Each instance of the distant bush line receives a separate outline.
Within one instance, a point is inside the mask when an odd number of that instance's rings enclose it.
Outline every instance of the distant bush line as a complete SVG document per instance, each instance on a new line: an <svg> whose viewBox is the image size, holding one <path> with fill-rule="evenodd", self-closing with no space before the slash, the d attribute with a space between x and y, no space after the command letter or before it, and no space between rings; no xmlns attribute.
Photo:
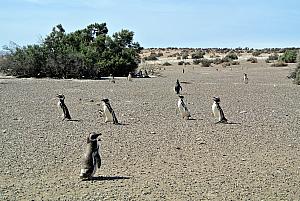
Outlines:
<svg viewBox="0 0 300 201"><path fill-rule="evenodd" d="M127 30L122 30L110 36L107 35L108 31L106 23L100 24L96 23L88 26L84 29L70 33L66 33L62 25L58 25L52 29L52 31L43 41L40 45L29 45L25 47L5 48L8 52L4 57L0 64L0 70L6 74L21 77L39 77L62 78L84 78L95 79L112 74L115 76L127 76L129 72L133 71L138 67L139 59L139 54L142 49L138 42L133 42L134 32Z"/></svg>

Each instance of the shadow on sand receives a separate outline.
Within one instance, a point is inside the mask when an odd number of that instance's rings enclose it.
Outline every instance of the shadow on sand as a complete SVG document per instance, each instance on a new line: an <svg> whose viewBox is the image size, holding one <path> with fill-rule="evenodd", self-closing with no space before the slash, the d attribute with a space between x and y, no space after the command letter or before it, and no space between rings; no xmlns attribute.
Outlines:
<svg viewBox="0 0 300 201"><path fill-rule="evenodd" d="M241 123L235 122L217 122L214 124L219 124L232 125L241 125Z"/></svg>
<svg viewBox="0 0 300 201"><path fill-rule="evenodd" d="M96 176L98 177L94 177L90 179L85 179L81 181L108 181L121 180L130 179L130 177L118 176Z"/></svg>
<svg viewBox="0 0 300 201"><path fill-rule="evenodd" d="M66 121L79 122L83 120L73 119L67 119L64 121Z"/></svg>

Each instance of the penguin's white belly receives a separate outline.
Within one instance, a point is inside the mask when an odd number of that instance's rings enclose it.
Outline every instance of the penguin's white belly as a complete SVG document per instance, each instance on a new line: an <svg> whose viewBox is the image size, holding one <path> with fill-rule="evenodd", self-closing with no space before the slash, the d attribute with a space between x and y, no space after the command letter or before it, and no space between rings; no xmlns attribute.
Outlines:
<svg viewBox="0 0 300 201"><path fill-rule="evenodd" d="M80 174L81 177L85 177L85 176L91 169L92 168L93 168L92 173L88 176L93 177L96 172L97 168L97 164L96 164L97 162L95 158L95 155L98 153L92 153L93 167L89 168L82 168Z"/></svg>
<svg viewBox="0 0 300 201"><path fill-rule="evenodd" d="M220 112L218 109L216 104L214 103L212 106L212 110L214 117L215 117L220 121L221 120L220 117L221 119Z"/></svg>
<svg viewBox="0 0 300 201"><path fill-rule="evenodd" d="M185 117L189 117L190 115L189 111L185 110L185 108L181 105L181 101L178 101L178 108L180 113L183 118Z"/></svg>
<svg viewBox="0 0 300 201"><path fill-rule="evenodd" d="M106 106L104 107L105 121L106 122L113 122L113 116L112 115Z"/></svg>

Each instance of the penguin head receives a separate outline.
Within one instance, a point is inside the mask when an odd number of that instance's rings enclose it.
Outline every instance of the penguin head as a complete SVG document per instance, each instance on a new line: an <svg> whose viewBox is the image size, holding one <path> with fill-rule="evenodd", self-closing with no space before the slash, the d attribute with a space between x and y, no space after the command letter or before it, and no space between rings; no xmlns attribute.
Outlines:
<svg viewBox="0 0 300 201"><path fill-rule="evenodd" d="M181 95L180 96L179 94L179 98L182 99L185 97Z"/></svg>
<svg viewBox="0 0 300 201"><path fill-rule="evenodd" d="M98 136L102 135L101 134L101 133L98 134L94 132L93 132L91 133L90 133L87 139L87 143L89 143L93 141L97 141Z"/></svg>
<svg viewBox="0 0 300 201"><path fill-rule="evenodd" d="M109 102L109 99L105 98L101 100L102 102L107 103Z"/></svg>
<svg viewBox="0 0 300 201"><path fill-rule="evenodd" d="M179 83L179 80L177 79L176 83L180 84Z"/></svg>
<svg viewBox="0 0 300 201"><path fill-rule="evenodd" d="M66 99L64 98L66 97L62 94L58 94L55 96L62 100Z"/></svg>
<svg viewBox="0 0 300 201"><path fill-rule="evenodd" d="M220 98L218 97L213 97L213 100L216 102L220 102Z"/></svg>

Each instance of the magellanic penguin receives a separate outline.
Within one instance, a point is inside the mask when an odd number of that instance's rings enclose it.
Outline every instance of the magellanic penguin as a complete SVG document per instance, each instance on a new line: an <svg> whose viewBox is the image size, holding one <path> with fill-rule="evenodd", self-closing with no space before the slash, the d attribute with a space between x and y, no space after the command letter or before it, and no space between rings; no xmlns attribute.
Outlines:
<svg viewBox="0 0 300 201"><path fill-rule="evenodd" d="M58 107L62 109L63 111L63 115L62 113L63 119L63 120L67 119L70 120L71 118L69 111L67 107L64 102L65 98L66 97L62 94L57 94L59 95L55 96L59 98Z"/></svg>
<svg viewBox="0 0 300 201"><path fill-rule="evenodd" d="M246 73L244 73L244 83L247 84L248 84L248 77Z"/></svg>
<svg viewBox="0 0 300 201"><path fill-rule="evenodd" d="M132 81L132 73L130 71L127 78L128 81Z"/></svg>
<svg viewBox="0 0 300 201"><path fill-rule="evenodd" d="M185 105L183 98L184 100L184 96L181 96L180 94L177 106L180 114L182 118L187 119L188 119L192 116L191 115L187 108L186 103Z"/></svg>
<svg viewBox="0 0 300 201"><path fill-rule="evenodd" d="M87 139L87 145L86 150L84 156L83 162L83 166L80 173L80 178L84 180L85 179L92 179L98 167L99 169L101 165L101 160L99 152L99 147L97 138L101 135L94 132L93 132L91 133L90 133Z"/></svg>
<svg viewBox="0 0 300 201"><path fill-rule="evenodd" d="M214 102L212 106L212 110L214 117L218 118L218 122L215 123L227 123L227 119L226 119L223 111L219 103L220 103L220 98L218 97L213 97Z"/></svg>
<svg viewBox="0 0 300 201"><path fill-rule="evenodd" d="M110 73L109 80L110 82L115 83L115 80L113 75L111 74Z"/></svg>
<svg viewBox="0 0 300 201"><path fill-rule="evenodd" d="M180 91L182 91L182 88L178 79L177 80L175 86L175 90L176 94L180 94Z"/></svg>
<svg viewBox="0 0 300 201"><path fill-rule="evenodd" d="M107 98L101 100L102 102L103 108L103 112L105 119L105 123L108 122L113 122L113 124L119 124L119 123L116 117L115 113L110 104L109 99L105 99Z"/></svg>

